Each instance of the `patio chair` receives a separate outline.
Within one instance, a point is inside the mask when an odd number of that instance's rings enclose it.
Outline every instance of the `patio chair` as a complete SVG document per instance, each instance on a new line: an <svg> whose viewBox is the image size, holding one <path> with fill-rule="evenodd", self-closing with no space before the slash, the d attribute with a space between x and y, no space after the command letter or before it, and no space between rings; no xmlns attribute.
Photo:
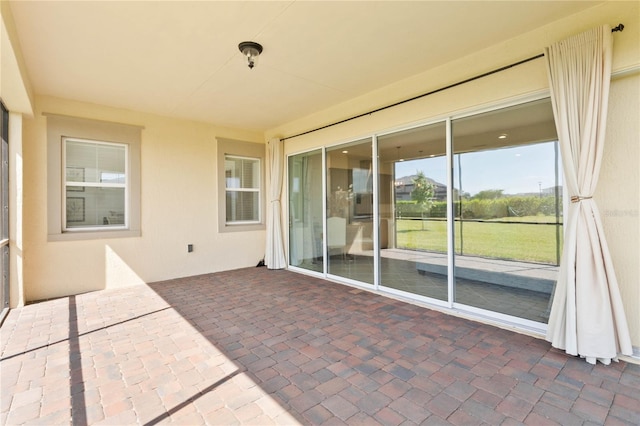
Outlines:
<svg viewBox="0 0 640 426"><path fill-rule="evenodd" d="M327 219L327 244L329 256L332 250L340 249L343 259L346 257L346 219L341 217L331 217Z"/></svg>

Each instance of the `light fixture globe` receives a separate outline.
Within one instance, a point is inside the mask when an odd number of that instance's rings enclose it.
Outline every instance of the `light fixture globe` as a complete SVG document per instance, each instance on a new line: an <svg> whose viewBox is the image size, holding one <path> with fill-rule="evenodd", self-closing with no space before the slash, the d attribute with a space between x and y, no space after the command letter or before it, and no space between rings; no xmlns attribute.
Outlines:
<svg viewBox="0 0 640 426"><path fill-rule="evenodd" d="M257 61L258 57L263 51L263 47L258 43L249 41L239 43L238 47L241 52L247 60L249 68L253 69Z"/></svg>

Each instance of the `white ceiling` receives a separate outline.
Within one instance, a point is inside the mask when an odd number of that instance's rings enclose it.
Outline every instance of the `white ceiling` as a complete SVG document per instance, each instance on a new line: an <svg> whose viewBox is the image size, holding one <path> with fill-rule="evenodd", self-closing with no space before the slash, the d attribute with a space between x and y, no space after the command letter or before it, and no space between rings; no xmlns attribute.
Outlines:
<svg viewBox="0 0 640 426"><path fill-rule="evenodd" d="M266 130L390 84L575 13L601 2L565 1L285 1L114 2L75 1L10 1L29 78L36 93L81 101L259 131ZM238 43L247 40L260 42L265 48L255 69L249 70L237 47Z"/></svg>

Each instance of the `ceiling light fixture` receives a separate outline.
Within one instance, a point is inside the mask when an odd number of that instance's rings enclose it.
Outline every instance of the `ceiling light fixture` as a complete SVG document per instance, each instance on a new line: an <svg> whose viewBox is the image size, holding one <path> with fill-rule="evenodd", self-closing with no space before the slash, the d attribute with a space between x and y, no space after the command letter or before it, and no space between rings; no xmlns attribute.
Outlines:
<svg viewBox="0 0 640 426"><path fill-rule="evenodd" d="M263 47L259 44L254 42L248 41L239 43L238 47L247 60L249 69L253 69L257 62L259 55L263 52Z"/></svg>
<svg viewBox="0 0 640 426"><path fill-rule="evenodd" d="M509 136L505 133L504 133L500 135L499 134L498 139L505 139Z"/></svg>

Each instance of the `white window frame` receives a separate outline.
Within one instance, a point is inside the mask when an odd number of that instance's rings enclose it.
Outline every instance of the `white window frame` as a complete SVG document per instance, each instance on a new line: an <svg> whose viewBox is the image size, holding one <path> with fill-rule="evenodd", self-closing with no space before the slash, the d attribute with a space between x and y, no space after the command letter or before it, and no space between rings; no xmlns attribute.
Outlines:
<svg viewBox="0 0 640 426"><path fill-rule="evenodd" d="M225 224L229 226L242 225L253 225L262 223L262 195L261 191L262 183L262 163L261 158L244 156L229 154L225 154L224 160L225 162L229 159L234 159L255 161L258 165L258 169L257 173L258 183L257 187L249 188L229 188L227 185L227 181L225 177L225 204L226 202L226 197L227 193L236 192L243 192L258 193L258 216L257 220L243 221L229 221L226 215L226 207L225 210Z"/></svg>
<svg viewBox="0 0 640 426"><path fill-rule="evenodd" d="M130 180L129 159L129 145L124 143L117 143L70 137L62 137L62 171L63 171L61 179L62 183L62 210L61 214L62 220L62 228L63 232L71 232L94 231L98 232L129 229L129 184ZM124 147L125 151L125 183L79 182L67 182L66 176L67 148L67 142L79 142L105 146ZM66 207L67 205L67 186L82 187L105 188L124 188L124 225L111 225L87 226L67 227Z"/></svg>

